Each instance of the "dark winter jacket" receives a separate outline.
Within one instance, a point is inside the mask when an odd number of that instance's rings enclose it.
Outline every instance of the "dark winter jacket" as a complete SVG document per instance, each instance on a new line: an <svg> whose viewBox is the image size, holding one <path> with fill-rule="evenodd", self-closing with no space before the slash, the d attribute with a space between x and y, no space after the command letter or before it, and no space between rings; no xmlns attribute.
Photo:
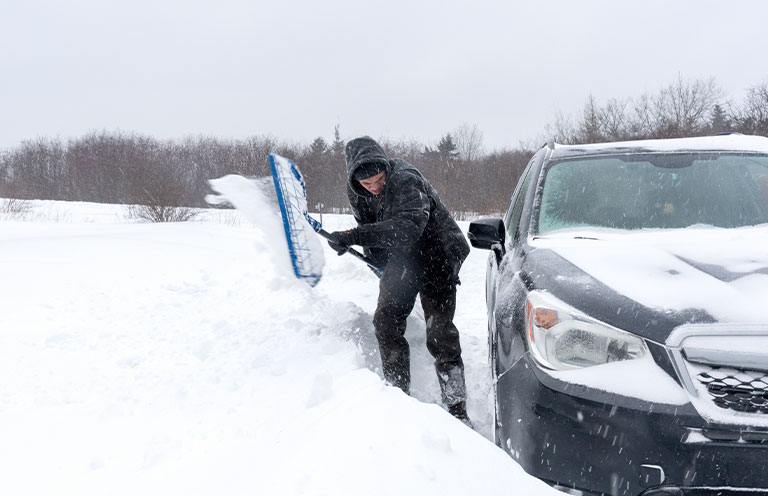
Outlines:
<svg viewBox="0 0 768 496"><path fill-rule="evenodd" d="M348 183L348 195L353 212L358 224L358 239L368 255L382 266L389 260L399 260L400 262L449 266L455 275L469 252L469 246L463 234L438 196L436 191L417 169L402 159L390 159L379 145L368 136L351 140L346 147L346 159ZM385 163L386 181L382 192L376 196L369 192L353 177L355 170L363 164L371 162Z"/></svg>

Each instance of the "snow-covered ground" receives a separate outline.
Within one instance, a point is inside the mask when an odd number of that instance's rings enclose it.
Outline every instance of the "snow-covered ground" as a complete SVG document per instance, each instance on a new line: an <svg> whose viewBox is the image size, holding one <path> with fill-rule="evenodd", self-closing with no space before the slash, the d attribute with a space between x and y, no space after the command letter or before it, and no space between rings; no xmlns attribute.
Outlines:
<svg viewBox="0 0 768 496"><path fill-rule="evenodd" d="M266 212L263 222L249 222L233 211L209 210L196 222L168 224L137 223L128 219L122 206L38 201L24 218L0 219L0 494L51 495L379 495L560 494L528 475L491 441L484 291L486 252L473 250L462 271L456 320L462 336L474 432L439 407L439 389L424 341L424 323L415 315L409 320L407 336L412 346L413 397L383 384L371 321L377 293L377 279L362 263L349 256L338 257L324 244L326 263L323 279L314 289L293 277L283 249L283 233ZM328 231L354 224L350 216L323 216Z"/></svg>

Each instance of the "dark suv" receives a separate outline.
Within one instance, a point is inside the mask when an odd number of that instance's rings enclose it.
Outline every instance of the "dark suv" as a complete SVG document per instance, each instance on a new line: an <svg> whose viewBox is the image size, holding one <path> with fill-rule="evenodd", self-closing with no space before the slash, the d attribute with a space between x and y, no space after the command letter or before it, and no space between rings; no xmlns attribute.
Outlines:
<svg viewBox="0 0 768 496"><path fill-rule="evenodd" d="M488 312L490 363L495 384L495 441L529 473L573 494L648 495L768 494L768 138L732 135L726 136L571 146L547 144L533 156L517 185L504 219L481 219L470 224L469 237L474 247L493 250L488 259L486 295Z"/></svg>

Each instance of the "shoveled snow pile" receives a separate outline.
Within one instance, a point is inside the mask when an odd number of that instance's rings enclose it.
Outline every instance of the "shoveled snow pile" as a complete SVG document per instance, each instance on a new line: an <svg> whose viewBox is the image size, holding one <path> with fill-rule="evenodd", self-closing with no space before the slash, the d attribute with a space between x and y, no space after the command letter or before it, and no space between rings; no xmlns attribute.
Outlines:
<svg viewBox="0 0 768 496"><path fill-rule="evenodd" d="M467 362L470 408L477 433L452 418L439 405L439 391L424 344L424 323L412 316L408 336L413 348L413 398L382 383L371 319L377 293L376 278L364 265L348 256L338 258L327 246L324 277L314 289L294 278L284 253L283 234L269 211L249 222L232 212L209 211L204 221L173 224L139 224L125 220L119 207L88 204L34 202L35 210L26 220L0 220L0 303L0 494L51 495L377 495L560 494L529 476L490 441L483 299L484 253L474 252L463 269L457 319ZM324 217L329 230L354 223L352 217Z"/></svg>

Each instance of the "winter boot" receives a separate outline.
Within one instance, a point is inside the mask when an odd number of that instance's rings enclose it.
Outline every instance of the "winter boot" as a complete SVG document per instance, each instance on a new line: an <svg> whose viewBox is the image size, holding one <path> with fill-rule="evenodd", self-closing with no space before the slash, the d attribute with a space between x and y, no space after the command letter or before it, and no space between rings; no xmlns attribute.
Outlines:
<svg viewBox="0 0 768 496"><path fill-rule="evenodd" d="M401 389L406 395L410 395L410 377L394 374L385 374L385 382L389 385Z"/></svg>
<svg viewBox="0 0 768 496"><path fill-rule="evenodd" d="M466 408L466 404L465 400L450 406L448 408L449 413L455 417L469 427L474 428L468 416Z"/></svg>
<svg viewBox="0 0 768 496"><path fill-rule="evenodd" d="M405 394L409 394L411 381L410 374L410 355L409 348L406 343L405 347L400 349L384 348L380 343L380 352L384 379L389 385L400 388Z"/></svg>
<svg viewBox="0 0 768 496"><path fill-rule="evenodd" d="M463 365L460 361L458 364L436 364L436 369L441 391L442 402L446 405L454 405L465 401L467 397L464 374Z"/></svg>

